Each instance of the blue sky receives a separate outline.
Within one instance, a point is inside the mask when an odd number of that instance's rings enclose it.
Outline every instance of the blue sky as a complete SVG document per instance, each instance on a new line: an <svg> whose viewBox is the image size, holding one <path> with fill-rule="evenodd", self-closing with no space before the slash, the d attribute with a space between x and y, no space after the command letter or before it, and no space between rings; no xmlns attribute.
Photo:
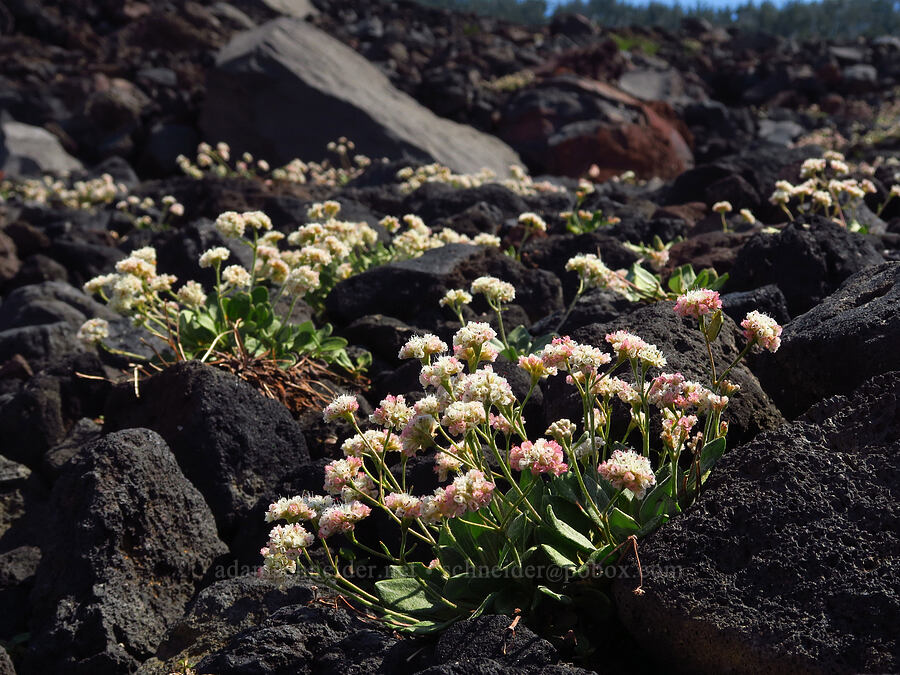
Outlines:
<svg viewBox="0 0 900 675"><path fill-rule="evenodd" d="M743 3L743 0L700 0L701 4L716 8L732 7ZM695 5L697 0L683 0L680 4L687 8ZM649 0L628 0L629 4L638 5L644 5L648 4ZM559 4L563 0L548 0L548 4L551 8ZM676 4L676 0L655 0L664 4L671 5ZM785 0L772 0L776 6L780 6L784 4ZM762 0L754 0L757 4Z"/></svg>

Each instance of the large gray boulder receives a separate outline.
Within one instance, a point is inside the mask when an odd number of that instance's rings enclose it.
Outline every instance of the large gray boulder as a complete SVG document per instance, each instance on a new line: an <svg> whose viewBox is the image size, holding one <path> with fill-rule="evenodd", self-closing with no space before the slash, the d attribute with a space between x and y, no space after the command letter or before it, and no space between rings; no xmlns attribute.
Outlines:
<svg viewBox="0 0 900 675"><path fill-rule="evenodd" d="M510 164L521 163L516 153L498 139L458 123L443 120L391 85L386 76L357 52L304 21L285 17L236 36L220 53L214 70L209 75L201 126L208 141L226 141L238 152L248 151L277 165L294 159L319 160L325 153L325 144L342 136L350 137L357 145L357 151L374 158L407 155L425 160L435 160L463 173L487 167L505 175Z"/></svg>
<svg viewBox="0 0 900 675"><path fill-rule="evenodd" d="M311 0L259 0L259 2L274 11L282 15L302 19L319 14L319 12L312 3Z"/></svg>
<svg viewBox="0 0 900 675"><path fill-rule="evenodd" d="M55 136L45 129L7 119L0 124L0 171L10 176L25 175L39 175L45 172L64 173L83 168L81 162L67 153Z"/></svg>
<svg viewBox="0 0 900 675"><path fill-rule="evenodd" d="M698 502L640 544L640 560L643 566L643 595L635 595L636 575L615 582L614 589L622 620L651 658L661 663L677 664L681 673L894 673L900 671L900 650L896 620L900 613L897 580L900 573L897 485L900 474L900 371L875 377L849 396L835 396L816 405L798 421L762 435L750 443L727 454L715 468Z"/></svg>

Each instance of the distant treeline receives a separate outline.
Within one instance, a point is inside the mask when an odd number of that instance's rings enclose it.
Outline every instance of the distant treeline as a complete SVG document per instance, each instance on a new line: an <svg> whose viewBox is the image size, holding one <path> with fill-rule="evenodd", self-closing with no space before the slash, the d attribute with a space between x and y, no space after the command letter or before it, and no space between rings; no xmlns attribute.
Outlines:
<svg viewBox="0 0 900 675"><path fill-rule="evenodd" d="M824 0L817 2L790 0L780 8L771 2L746 2L730 8L712 8L702 2L669 5L656 2L634 5L614 0L570 0L559 5L554 12L575 12L583 14L605 26L618 27L633 25L656 26L675 31L685 17L701 17L716 25L754 31L759 30L790 37L848 38L863 35L874 36L890 34L900 35L900 0ZM548 21L548 3L544 0L417 0L422 4L434 7L471 11L520 23L539 24Z"/></svg>

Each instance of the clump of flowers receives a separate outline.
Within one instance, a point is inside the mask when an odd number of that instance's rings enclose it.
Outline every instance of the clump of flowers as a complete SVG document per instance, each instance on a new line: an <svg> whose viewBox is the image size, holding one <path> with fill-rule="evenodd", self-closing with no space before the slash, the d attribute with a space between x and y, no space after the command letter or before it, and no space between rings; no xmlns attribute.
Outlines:
<svg viewBox="0 0 900 675"><path fill-rule="evenodd" d="M362 425L355 396L340 396L324 409L325 420L350 423L353 434L342 446L345 455L326 466L322 496L299 495L272 503L266 521L286 520L288 527L305 524L301 532L276 527L263 551L265 574L276 577L298 570L349 596L397 629L418 632L438 630L451 621L485 612L522 609L527 622L537 610L539 596L567 610L577 604L589 573L610 564L627 544L648 533L695 500L712 467L724 451L727 423L722 417L738 388L724 378L753 345L776 349L777 326L755 311L743 323L748 346L719 376L709 350L712 377L706 385L665 370L668 361L656 346L623 329L608 334L604 345L583 344L563 335L516 362L530 384L519 393L491 365L497 354L489 347L497 334L487 324L467 323L455 333L451 347L432 334L415 336L400 348L399 356L419 362L424 391L417 400L389 394ZM579 425L566 418L553 422L542 437L530 436L524 410L541 381L562 376L580 395L583 414ZM723 321L717 293L699 289L677 299L677 314L697 323L708 344L716 339ZM386 576L369 586L337 561L341 544L330 540L340 533L361 555L387 562ZM359 523L376 511L397 527L400 536L372 547L355 536ZM441 485L422 491L412 483L411 460L432 465ZM494 278L482 278L472 288L500 304L513 298L511 290ZM540 565L566 570L554 579L523 577L521 570ZM630 410L630 422L625 430L613 426L613 406L622 403ZM308 551L316 535L329 564L317 565ZM492 572L490 588L478 582L484 568ZM467 299L460 291L445 304ZM661 427L655 447L650 437ZM655 414L661 424L650 426Z"/></svg>
<svg viewBox="0 0 900 675"><path fill-rule="evenodd" d="M469 189L492 183L498 184L521 196L532 196L539 193L556 192L565 192L564 188L545 181L535 182L521 166L510 166L510 178L499 178L495 172L486 168L474 174L457 174L447 167L438 163L414 167L406 167L397 172L397 178L401 181L400 190L406 194L413 192L426 183L442 183L460 189Z"/></svg>
<svg viewBox="0 0 900 675"><path fill-rule="evenodd" d="M602 209L592 210L581 208L588 197L595 192L594 184L589 180L581 179L575 192L576 200L574 209L567 211L560 212L559 216L563 219L567 231L574 234L581 234L593 232L602 227L607 227L618 223L622 220L615 216L604 216ZM599 176L599 168L593 164L588 174L594 177Z"/></svg>
<svg viewBox="0 0 900 675"><path fill-rule="evenodd" d="M0 195L5 199L15 196L24 201L73 209L91 209L111 203L121 196L127 194L128 190L124 184L116 183L110 174L105 173L98 177L91 179L73 179L69 176L55 178L49 175L39 179L3 180L0 184Z"/></svg>
<svg viewBox="0 0 900 675"><path fill-rule="evenodd" d="M270 219L262 212L226 212L219 216L215 224L221 234L249 251L250 265L229 264L233 255L231 249L223 246L214 247L200 254L198 266L214 270L215 284L209 292L198 282L189 280L177 287L178 280L174 275L157 273L157 253L151 246L138 249L116 264L116 272L90 279L84 286L86 292L97 295L115 311L129 317L152 336L170 347L173 358L207 358L215 351L256 357L267 356L286 365L292 365L299 356L307 355L334 363L351 372L365 367L367 359L352 361L346 351L347 341L331 336L331 326L317 327L310 321L294 325L292 318L297 302L320 286L319 273L300 252L291 253L277 248L282 235L273 231ZM282 298L284 309L276 313L275 306ZM86 335L97 334L86 327L81 330Z"/></svg>
<svg viewBox="0 0 900 675"><path fill-rule="evenodd" d="M171 195L163 196L159 204L151 197L141 198L135 195L130 195L116 203L116 210L128 216L134 226L140 229L148 229L156 231L168 229L176 220L184 215L185 211L184 206Z"/></svg>
<svg viewBox="0 0 900 675"><path fill-rule="evenodd" d="M247 151L236 157L227 143L221 142L211 145L205 142L198 144L195 160L180 154L176 161L179 167L187 176L198 179L208 176L227 178L261 179L267 182L280 181L294 183L333 186L344 185L360 175L371 165L371 159L364 155L352 154L355 144L342 136L338 141L328 143L327 150L336 156L337 164L327 159L320 162L305 162L297 158L282 167L273 168L267 160L255 157Z"/></svg>
<svg viewBox="0 0 900 675"><path fill-rule="evenodd" d="M863 232L867 229L855 221L848 222L847 212L861 205L866 196L879 191L868 177L851 177L865 175L864 167L850 164L842 153L829 149L822 157L806 159L801 166L800 177L804 181L796 185L786 180L778 180L768 201L782 209L792 222L795 218L791 205L798 214L820 214L853 231ZM886 200L877 211L881 213L888 202L896 195L900 195L900 187L894 185L889 192Z"/></svg>
<svg viewBox="0 0 900 675"><path fill-rule="evenodd" d="M336 200L313 204L307 212L308 222L287 236L287 243L297 249L278 254L289 266L298 265L316 274L318 281L303 294L303 299L318 311L324 310L324 299L338 282L378 265L419 257L428 250L452 243L497 247L500 242L496 237L484 234L471 238L446 228L437 234L418 216L409 213L400 218L388 215L378 223L387 233L387 237L381 237L376 229L364 222L353 222L340 219L341 205Z"/></svg>
<svg viewBox="0 0 900 675"><path fill-rule="evenodd" d="M669 261L671 247L681 239L677 239L664 244L660 237L655 235L649 245L644 243L636 244L628 242L623 243L624 247L640 256L639 263L643 261L648 262L653 271L659 273L665 268Z"/></svg>

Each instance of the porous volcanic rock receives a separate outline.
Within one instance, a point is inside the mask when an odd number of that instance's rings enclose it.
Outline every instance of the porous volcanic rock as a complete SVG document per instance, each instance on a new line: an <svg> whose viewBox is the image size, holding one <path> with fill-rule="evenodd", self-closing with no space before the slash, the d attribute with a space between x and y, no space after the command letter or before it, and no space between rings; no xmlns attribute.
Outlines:
<svg viewBox="0 0 900 675"><path fill-rule="evenodd" d="M145 662L138 670L138 675L167 675L177 670L178 662L185 659L192 663L223 647L228 640L238 632L249 629L264 621L273 613L284 606L306 604L315 598L315 590L299 578L289 578L283 585L260 579L255 574L223 579L204 589L187 606L185 616L172 625L161 642L154 657Z"/></svg>
<svg viewBox="0 0 900 675"><path fill-rule="evenodd" d="M754 368L762 384L786 415L795 416L819 400L837 394L846 394L874 375L900 369L900 262L886 262L860 271L845 281L840 288L806 313L796 318L784 327L781 346L777 353L761 355Z"/></svg>
<svg viewBox="0 0 900 675"><path fill-rule="evenodd" d="M237 634L222 648L201 660L196 669L198 674L235 675L242 673L256 673L260 675L272 675L285 673L310 674L325 672L359 675L377 672L397 642L388 632L360 619L345 609L333 609L326 606L298 604L285 607L275 612L265 620Z"/></svg>
<svg viewBox="0 0 900 675"><path fill-rule="evenodd" d="M510 283L516 288L515 304L520 306L532 321L539 319L562 306L562 295L560 283L556 276L546 271L526 269L523 265L493 249L465 244L452 244L427 251L421 257L380 266L340 282L326 298L326 307L331 318L343 324L363 315L378 313L393 317L422 328L433 326L451 316L448 310L439 306L439 302L446 291L455 288L468 288L475 278L486 275L494 276Z"/></svg>
<svg viewBox="0 0 900 675"><path fill-rule="evenodd" d="M437 116L394 87L382 73L366 59L307 22L284 17L237 36L220 52L215 69L208 74L207 97L201 122L206 137L229 142L238 151L247 151L282 165L295 158L322 157L326 141L352 135L358 151L371 157L396 156L405 153L424 160L438 161L458 171L475 172L485 166L505 175L510 164L520 164L519 156L497 138Z"/></svg>
<svg viewBox="0 0 900 675"><path fill-rule="evenodd" d="M135 397L130 387L123 386L111 395L106 412L106 428L111 430L144 427L153 429L166 440L184 474L201 492L212 510L221 535L228 541L258 502L268 500L279 490L284 478L306 466L310 456L302 431L283 405L265 397L238 377L195 361L179 363L140 384L140 399ZM246 556L258 557L258 551L240 551ZM265 536L261 530L255 542L264 541Z"/></svg>
<svg viewBox="0 0 900 675"><path fill-rule="evenodd" d="M616 582L614 590L622 620L652 657L690 673L830 673L897 672L900 666L896 618L900 613L897 590L899 537L896 526L899 515L895 492L900 476L900 372L875 376L849 396L836 396L819 403L798 421L765 434L721 459L696 504L645 540L640 547L644 595L633 595L633 584Z"/></svg>
<svg viewBox="0 0 900 675"><path fill-rule="evenodd" d="M883 262L884 258L865 237L851 232L826 218L815 216L804 221L799 220L791 223L777 234L757 233L739 251L732 270L728 287L730 291L748 290L769 284L776 284L784 294L790 314L796 316L810 309L835 290L847 278L863 268Z"/></svg>
<svg viewBox="0 0 900 675"><path fill-rule="evenodd" d="M201 494L184 478L170 450L158 435L146 429L132 429L108 435L84 449L57 481L51 494L52 516L46 524L46 539L31 598L31 642L19 673L62 672L102 675L130 672L153 654L167 627L181 615L196 586L216 558L228 550L216 535L213 517Z"/></svg>

